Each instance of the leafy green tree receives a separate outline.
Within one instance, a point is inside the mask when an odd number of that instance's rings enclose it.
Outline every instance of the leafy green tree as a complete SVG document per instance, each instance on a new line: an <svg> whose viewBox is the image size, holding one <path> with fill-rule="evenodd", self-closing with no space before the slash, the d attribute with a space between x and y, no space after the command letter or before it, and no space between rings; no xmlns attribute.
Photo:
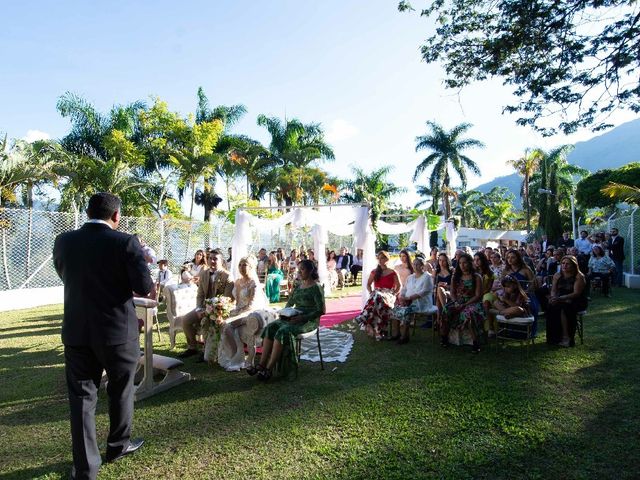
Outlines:
<svg viewBox="0 0 640 480"><path fill-rule="evenodd" d="M519 175L523 177L520 193L526 213L526 229L529 234L531 231L531 198L529 188L530 184L530 180L532 176L538 168L540 160L543 156L543 152L539 149L535 149L531 150L526 150L523 156L517 159L506 161L507 165L513 167Z"/></svg>
<svg viewBox="0 0 640 480"><path fill-rule="evenodd" d="M282 166L277 169L278 175L275 186L276 194L287 206L293 205L295 201L301 197L300 193L303 188L303 175L307 168L314 167L317 161L331 160L335 158L333 151L324 138L324 132L319 124L314 123L304 124L296 119L282 121L276 117L268 117L259 114L257 121L258 125L265 127L271 136L269 150L274 162Z"/></svg>
<svg viewBox="0 0 640 480"><path fill-rule="evenodd" d="M477 147L481 148L485 145L478 140L470 138L461 138L471 128L471 124L465 123L458 125L449 131L444 130L439 124L431 121L426 122L431 131L426 135L416 137L416 151L426 150L432 152L419 163L414 172L413 180L416 181L428 168L432 167L429 179L429 187L432 192L438 191L442 196L444 214L446 218L450 217L452 212L449 198L451 193L451 177L448 168L452 168L459 178L462 185L462 190L466 190L467 180L467 169L476 175L480 175L480 170L476 163L462 152L467 149Z"/></svg>
<svg viewBox="0 0 640 480"><path fill-rule="evenodd" d="M612 196L602 191L611 183L633 186L640 185L640 162L633 162L616 169L606 169L600 170L584 178L578 183L576 191L576 199L581 206L588 208L610 208L614 207L616 203L620 201L617 195Z"/></svg>
<svg viewBox="0 0 640 480"><path fill-rule="evenodd" d="M508 229L512 227L513 222L516 218L516 214L513 210L513 202L515 198L511 192L506 187L494 187L488 192L480 197L479 201L482 205L481 209L482 217L481 221L484 229Z"/></svg>
<svg viewBox="0 0 640 480"><path fill-rule="evenodd" d="M477 227L480 223L480 211L482 207L481 201L483 196L481 192L475 190L472 190L461 193L459 193L453 211L454 214L460 216L461 222L461 226L466 227Z"/></svg>
<svg viewBox="0 0 640 480"><path fill-rule="evenodd" d="M590 0L575 2L548 0L504 0L500 2L469 0L449 1L429 1L420 14L435 21L435 31L429 35L421 50L425 62L443 64L446 73L445 86L457 90L473 82L495 77L502 78L505 85L511 86L519 102L505 107L505 111L521 114L516 123L531 126L547 135L554 134L558 129L568 134L580 127L591 126L595 130L606 128L608 115L617 108L627 108L634 112L640 112L640 77L637 70L640 65L640 6L636 0ZM560 120L557 127L545 127L540 123L551 115ZM401 11L413 9L408 0L401 0L398 5Z"/></svg>
<svg viewBox="0 0 640 480"><path fill-rule="evenodd" d="M356 166L352 166L353 178L344 182L345 191L342 195L343 200L354 203L369 203L371 210L371 221L375 230L377 221L386 210L390 204L391 198L397 194L404 193L407 189L395 185L388 180L388 176L394 167L389 166L385 166L368 173Z"/></svg>
<svg viewBox="0 0 640 480"><path fill-rule="evenodd" d="M231 183L238 175L240 171L231 159L231 153L240 141L237 136L229 132L246 113L246 107L241 104L228 106L222 105L210 107L208 98L205 93L203 88L199 87L197 92L198 103L196 111L196 124L215 121L220 121L223 126L223 131L213 151L213 156L215 163L215 173L222 177L225 183L228 210L231 210L230 189ZM212 175L204 178L203 188L197 192L196 203L204 207L204 220L209 221L213 211L222 200L215 192L216 176Z"/></svg>
<svg viewBox="0 0 640 480"><path fill-rule="evenodd" d="M530 190L532 197L532 202L536 204L539 215L540 226L550 239L559 238L564 230L563 225L562 210L570 212L570 196L574 194L576 181L575 180L589 174L588 170L568 163L566 156L573 147L565 145L547 152L543 152L539 162L539 170L531 178ZM540 190L550 191L550 194L540 192Z"/></svg>

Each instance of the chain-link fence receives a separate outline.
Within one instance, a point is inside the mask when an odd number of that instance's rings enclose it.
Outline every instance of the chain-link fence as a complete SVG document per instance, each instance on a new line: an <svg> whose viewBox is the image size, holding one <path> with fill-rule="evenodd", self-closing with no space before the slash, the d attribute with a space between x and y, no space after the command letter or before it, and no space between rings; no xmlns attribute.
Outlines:
<svg viewBox="0 0 640 480"><path fill-rule="evenodd" d="M595 225L582 225L578 227L578 231L586 230L589 234L602 232L608 234L612 228L617 228L619 234L624 240L624 248L625 258L623 268L624 273L640 274L640 209L634 207L634 209L623 213L614 215L607 220Z"/></svg>
<svg viewBox="0 0 640 480"><path fill-rule="evenodd" d="M87 220L85 214L17 209L0 209L0 291L13 289L50 287L62 285L52 263L52 250L55 237L60 233L78 228ZM192 259L196 250L208 247L222 249L225 253L232 243L234 225L225 217L213 217L212 222L122 216L119 230L131 234L136 233L157 253L158 259L167 259L170 271L177 272L182 263ZM288 248L314 248L309 228L296 229L287 226L274 230L253 230L249 251L255 253L261 248L275 250L280 247L288 254ZM352 236L342 237L330 234L328 248L337 250L341 246L351 246Z"/></svg>

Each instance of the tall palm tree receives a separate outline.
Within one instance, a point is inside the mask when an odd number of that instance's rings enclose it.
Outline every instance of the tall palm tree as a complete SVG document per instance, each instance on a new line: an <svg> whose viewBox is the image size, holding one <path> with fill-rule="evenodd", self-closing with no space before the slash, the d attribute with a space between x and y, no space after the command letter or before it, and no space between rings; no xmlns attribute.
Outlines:
<svg viewBox="0 0 640 480"><path fill-rule="evenodd" d="M450 167L454 170L461 182L463 192L467 188L467 169L477 176L481 173L477 164L462 152L473 147L483 148L484 144L478 140L470 138L461 138L473 125L466 123L461 124L448 131L435 122L427 121L427 125L430 129L429 134L416 137L416 151L426 150L432 152L419 163L414 172L413 180L416 181L420 175L432 166L429 182L432 191L438 190L442 196L445 218L451 217L451 208L449 200L451 183Z"/></svg>
<svg viewBox="0 0 640 480"><path fill-rule="evenodd" d="M325 140L323 131L320 125L315 123L305 124L296 119L285 119L284 123L276 117L268 117L259 114L257 121L258 125L265 127L271 136L269 150L275 162L281 165L279 169L280 176L278 181L281 198L287 206L293 205L297 192L302 189L303 174L306 168L313 167L317 161L332 160L336 157L332 149Z"/></svg>
<svg viewBox="0 0 640 480"><path fill-rule="evenodd" d="M221 105L211 108L203 88L199 87L197 92L198 102L195 119L197 124L215 121L222 122L223 130L213 152L212 159L215 165L210 176L204 178L203 189L197 192L196 203L204 207L204 220L209 221L213 211L222 200L215 192L216 174L220 175L225 182L227 194L227 206L230 211L230 184L237 175L238 170L230 158L231 150L236 145L235 136L230 133L231 128L245 115L247 110L244 105L238 104L229 106Z"/></svg>
<svg viewBox="0 0 640 480"><path fill-rule="evenodd" d="M390 166L385 166L368 173L356 166L352 166L353 180L348 180L344 182L346 192L341 196L345 201L356 203L368 203L371 208L371 221L375 230L377 221L387 208L392 197L397 194L404 193L406 189L395 185L386 178L394 167Z"/></svg>
<svg viewBox="0 0 640 480"><path fill-rule="evenodd" d="M526 213L526 224L527 232L531 233L531 200L529 190L530 179L537 169L544 154L543 150L537 149L529 150L527 149L522 157L514 160L509 160L505 163L515 169L518 174L523 177L520 193Z"/></svg>
<svg viewBox="0 0 640 480"><path fill-rule="evenodd" d="M570 207L570 197L575 191L576 180L589 174L589 170L567 163L567 154L574 148L569 145L564 145L547 152L542 151L542 155L539 162L539 170L531 177L530 188L530 194L533 203L537 204L540 218L539 223L549 238L553 239L561 236L563 229L561 210L568 211ZM540 190L547 190L552 194L539 193Z"/></svg>

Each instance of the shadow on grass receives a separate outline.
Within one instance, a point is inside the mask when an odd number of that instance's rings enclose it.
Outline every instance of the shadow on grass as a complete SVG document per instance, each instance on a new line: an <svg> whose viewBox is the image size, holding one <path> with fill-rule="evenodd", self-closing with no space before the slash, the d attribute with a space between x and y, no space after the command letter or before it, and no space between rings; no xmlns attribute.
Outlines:
<svg viewBox="0 0 640 480"><path fill-rule="evenodd" d="M31 480L41 478L51 478L51 475L56 474L60 474L58 478L68 478L71 470L71 464L67 462L55 462L50 464L34 467L21 469L17 469L11 472L5 473L0 473L0 480Z"/></svg>

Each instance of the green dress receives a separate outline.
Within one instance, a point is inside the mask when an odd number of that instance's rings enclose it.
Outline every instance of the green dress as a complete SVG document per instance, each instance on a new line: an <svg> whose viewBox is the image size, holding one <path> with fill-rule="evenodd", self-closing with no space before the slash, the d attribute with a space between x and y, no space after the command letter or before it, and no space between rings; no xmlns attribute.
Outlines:
<svg viewBox="0 0 640 480"><path fill-rule="evenodd" d="M316 284L312 286L305 288L300 287L294 290L287 302L286 307L293 307L301 311L302 323L292 324L285 320L278 320L268 325L264 330L262 334L262 338L267 338L278 341L283 345L283 351L278 364L277 369L286 374L292 365L297 365L298 361L295 345L295 339L297 335L318 329L320 316L324 314L325 308L324 292L322 286Z"/></svg>
<svg viewBox="0 0 640 480"><path fill-rule="evenodd" d="M280 284L284 278L284 274L282 270L273 266L268 268L267 275L265 285L265 293L270 302L270 303L274 303L279 302L280 298Z"/></svg>

